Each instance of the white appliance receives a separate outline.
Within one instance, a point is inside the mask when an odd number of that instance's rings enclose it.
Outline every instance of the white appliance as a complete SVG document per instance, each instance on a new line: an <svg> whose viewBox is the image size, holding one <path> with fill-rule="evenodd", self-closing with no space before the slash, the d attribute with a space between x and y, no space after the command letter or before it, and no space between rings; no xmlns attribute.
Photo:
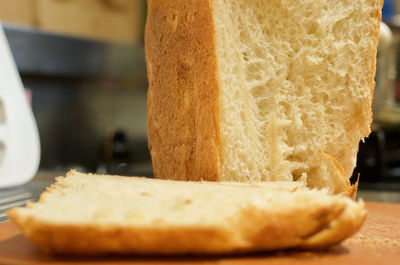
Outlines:
<svg viewBox="0 0 400 265"><path fill-rule="evenodd" d="M6 38L3 28L0 22L0 188L19 185L28 182L37 172L40 160L40 141L37 126L29 103Z"/></svg>

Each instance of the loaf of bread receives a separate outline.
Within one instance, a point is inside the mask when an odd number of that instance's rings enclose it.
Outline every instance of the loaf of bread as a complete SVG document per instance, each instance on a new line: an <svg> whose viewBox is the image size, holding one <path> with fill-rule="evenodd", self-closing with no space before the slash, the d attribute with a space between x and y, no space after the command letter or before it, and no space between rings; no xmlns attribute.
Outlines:
<svg viewBox="0 0 400 265"><path fill-rule="evenodd" d="M354 0L348 1L326 0L255 0L247 1L211 0L207 1L193 0L148 0L148 13L145 37L145 43L149 85L148 98L148 135L155 176L159 178L185 180L238 181L291 181L304 180L310 188L327 188L330 194L354 195L355 189L350 186L349 179L355 167L359 141L370 134L372 93L374 86L376 51L383 0Z"/></svg>
<svg viewBox="0 0 400 265"><path fill-rule="evenodd" d="M310 190L299 182L234 183L230 182L188 182L102 175L89 175L72 171L65 177L60 177L40 198L39 202L28 204L26 208L14 208L8 214L13 221L20 226L26 236L40 248L51 253L88 255L114 253L139 253L143 254L158 253L168 254L207 253L217 254L294 248L305 249L318 249L330 246L353 234L361 225L365 217L365 211L362 202L355 202L348 198L328 195L325 190Z"/></svg>

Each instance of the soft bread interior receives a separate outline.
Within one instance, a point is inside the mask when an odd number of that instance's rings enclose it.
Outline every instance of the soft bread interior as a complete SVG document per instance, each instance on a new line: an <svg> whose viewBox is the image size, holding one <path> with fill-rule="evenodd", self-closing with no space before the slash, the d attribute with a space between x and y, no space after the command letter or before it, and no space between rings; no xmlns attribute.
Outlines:
<svg viewBox="0 0 400 265"><path fill-rule="evenodd" d="M380 1L372 0L305 0L301 1L283 0L251 0L245 1L213 0L213 5L216 36L218 76L220 84L220 171L222 180L292 181L300 178L305 179L310 187L326 187L333 191L343 191L354 168L359 140L370 133L372 93L378 30Z"/></svg>
<svg viewBox="0 0 400 265"><path fill-rule="evenodd" d="M221 225L242 208L249 204L259 208L274 207L279 203L295 207L295 200L311 200L321 195L318 200L322 202L331 203L332 199L328 197L324 191L308 191L301 182L242 183L232 182L217 183L211 182L198 183L194 182L159 180L145 178L96 175L88 175L72 171L65 177L59 177L55 183L42 194L39 202L20 209L21 213L43 220L57 224L117 224L143 226L188 225ZM304 190L299 192L294 195L292 193L298 190Z"/></svg>

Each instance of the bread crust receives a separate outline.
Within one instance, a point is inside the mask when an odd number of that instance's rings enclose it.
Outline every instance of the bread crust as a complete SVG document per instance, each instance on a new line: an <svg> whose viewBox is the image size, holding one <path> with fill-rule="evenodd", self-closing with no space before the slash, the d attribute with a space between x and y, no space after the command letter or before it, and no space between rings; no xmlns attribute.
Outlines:
<svg viewBox="0 0 400 265"><path fill-rule="evenodd" d="M214 28L210 1L186 0L149 0L145 36L145 44L148 78L149 82L148 99L148 141L153 163L154 175L158 178L185 180L218 180L219 173L218 142L218 133L219 113L217 101L219 93L219 88L216 76L215 32Z"/></svg>

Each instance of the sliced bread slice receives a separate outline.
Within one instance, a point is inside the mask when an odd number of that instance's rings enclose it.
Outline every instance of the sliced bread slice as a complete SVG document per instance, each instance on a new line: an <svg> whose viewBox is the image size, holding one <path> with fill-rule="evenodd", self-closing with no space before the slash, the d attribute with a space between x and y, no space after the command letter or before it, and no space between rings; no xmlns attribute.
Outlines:
<svg viewBox="0 0 400 265"><path fill-rule="evenodd" d="M271 250L292 248L307 249L320 249L336 244L357 231L362 224L366 215L363 204L340 196L329 196L325 190L310 190L300 182L241 183L235 182L187 182L116 176L83 174L71 170L65 177L59 177L56 182L41 195L39 202L28 204L26 208L15 208L8 212L9 217L20 226L26 236L41 249L53 253L90 255L112 253L159 253L168 254L203 253L214 254Z"/></svg>

